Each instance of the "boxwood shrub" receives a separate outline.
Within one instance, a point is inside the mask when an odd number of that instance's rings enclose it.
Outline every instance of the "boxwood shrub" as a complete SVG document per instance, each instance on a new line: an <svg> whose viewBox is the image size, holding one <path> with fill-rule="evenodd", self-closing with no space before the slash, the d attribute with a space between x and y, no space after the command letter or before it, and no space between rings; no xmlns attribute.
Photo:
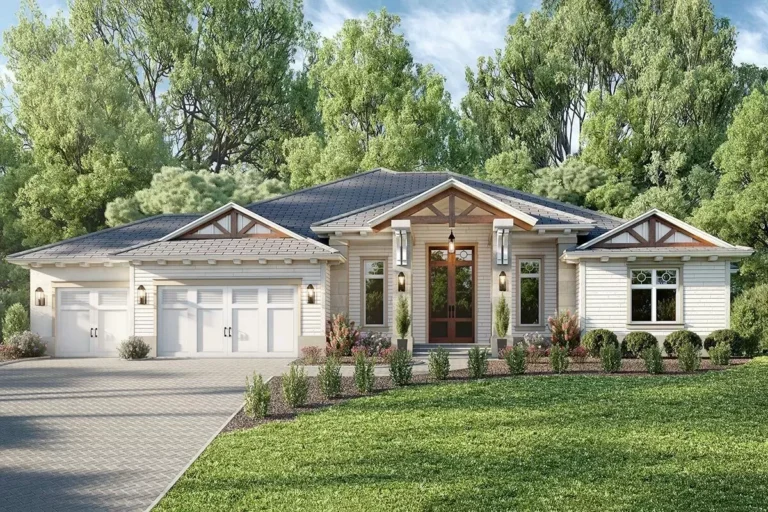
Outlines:
<svg viewBox="0 0 768 512"><path fill-rule="evenodd" d="M687 343L691 344L693 348L699 350L702 346L702 341L699 335L691 331L685 330L684 329L675 331L669 334L664 341L663 345L668 356L672 356L677 355L678 350L683 344Z"/></svg>
<svg viewBox="0 0 768 512"><path fill-rule="evenodd" d="M646 348L658 347L658 340L653 334L643 331L634 331L636 332L631 332L626 335L622 343L624 351L632 354L638 358Z"/></svg>
<svg viewBox="0 0 768 512"><path fill-rule="evenodd" d="M744 350L744 341L738 332L731 329L722 329L711 332L704 340L704 347L708 352L717 345L722 342L730 345L733 355L738 356L742 354Z"/></svg>
<svg viewBox="0 0 768 512"><path fill-rule="evenodd" d="M619 345L617 337L613 332L607 329L596 329L586 333L582 340L582 344L593 357L598 357L602 348L607 345L611 345L618 348Z"/></svg>

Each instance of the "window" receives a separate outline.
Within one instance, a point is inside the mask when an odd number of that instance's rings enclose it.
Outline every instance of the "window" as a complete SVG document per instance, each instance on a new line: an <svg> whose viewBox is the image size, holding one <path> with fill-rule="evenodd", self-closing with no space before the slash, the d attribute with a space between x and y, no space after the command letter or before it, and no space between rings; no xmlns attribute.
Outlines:
<svg viewBox="0 0 768 512"><path fill-rule="evenodd" d="M631 322L677 322L678 308L677 302L679 279L679 269L634 269L630 271L631 285Z"/></svg>
<svg viewBox="0 0 768 512"><path fill-rule="evenodd" d="M376 260L364 261L364 310L365 312L364 325L373 326L383 326L385 315L385 265L384 261Z"/></svg>
<svg viewBox="0 0 768 512"><path fill-rule="evenodd" d="M540 318L541 259L526 259L520 260L518 272L519 278L519 325L539 325L541 321Z"/></svg>

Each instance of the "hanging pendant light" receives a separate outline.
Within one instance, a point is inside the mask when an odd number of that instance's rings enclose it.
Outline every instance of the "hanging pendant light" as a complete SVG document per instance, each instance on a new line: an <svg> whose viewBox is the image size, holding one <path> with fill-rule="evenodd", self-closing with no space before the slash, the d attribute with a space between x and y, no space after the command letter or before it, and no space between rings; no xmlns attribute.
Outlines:
<svg viewBox="0 0 768 512"><path fill-rule="evenodd" d="M455 237L453 233L452 228L449 237L449 241L448 252L451 254L455 253Z"/></svg>

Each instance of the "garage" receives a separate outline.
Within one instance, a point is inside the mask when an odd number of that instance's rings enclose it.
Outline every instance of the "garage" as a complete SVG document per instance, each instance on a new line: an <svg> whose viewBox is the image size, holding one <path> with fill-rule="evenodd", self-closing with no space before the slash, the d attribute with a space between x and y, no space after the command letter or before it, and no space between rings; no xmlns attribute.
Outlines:
<svg viewBox="0 0 768 512"><path fill-rule="evenodd" d="M57 296L57 323L55 355L59 357L117 357L117 345L128 336L128 289L92 289L74 288L59 290Z"/></svg>
<svg viewBox="0 0 768 512"><path fill-rule="evenodd" d="M296 286L205 286L199 287L159 286L158 325L158 356L175 357L292 357L297 355L298 347L297 334L299 330Z"/></svg>

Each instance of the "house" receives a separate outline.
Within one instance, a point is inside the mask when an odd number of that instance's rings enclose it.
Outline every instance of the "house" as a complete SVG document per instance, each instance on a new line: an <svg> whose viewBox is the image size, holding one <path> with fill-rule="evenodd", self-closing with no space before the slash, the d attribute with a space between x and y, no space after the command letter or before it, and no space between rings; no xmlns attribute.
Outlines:
<svg viewBox="0 0 768 512"><path fill-rule="evenodd" d="M545 330L547 317L560 309L578 313L583 329L609 328L621 336L632 330L648 330L661 337L681 327L703 334L729 326L730 264L753 253L750 248L733 246L656 209L629 221L448 172L399 172L377 169L243 207L231 203L207 214L161 215L8 256L8 261L30 268L31 328L46 339L54 356L114 356L117 343L130 335L142 336L159 356L296 356L303 346L324 346L326 320L334 313L345 312L365 331L393 332L395 298L401 294L408 296L413 318L410 341L418 347L431 343L491 343L494 305L503 293L511 306L510 336Z"/></svg>

